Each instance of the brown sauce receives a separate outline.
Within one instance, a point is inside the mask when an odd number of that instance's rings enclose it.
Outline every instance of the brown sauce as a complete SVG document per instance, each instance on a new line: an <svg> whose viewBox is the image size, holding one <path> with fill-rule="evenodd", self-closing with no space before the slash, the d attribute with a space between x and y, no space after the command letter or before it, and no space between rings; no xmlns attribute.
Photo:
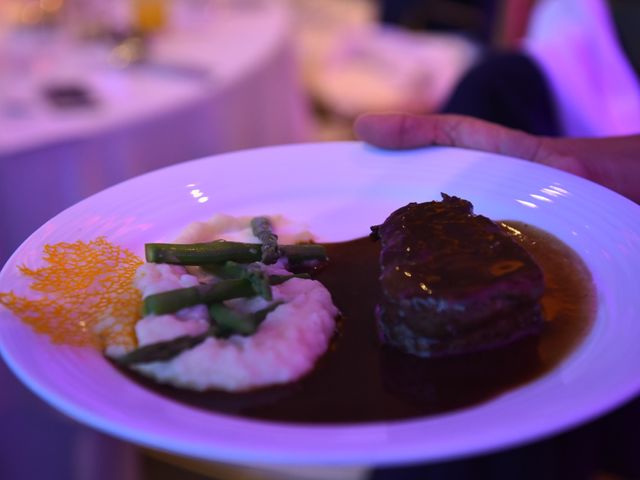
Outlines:
<svg viewBox="0 0 640 480"><path fill-rule="evenodd" d="M378 341L373 311L379 297L378 276L379 245L368 238L327 245L331 264L315 275L331 292L335 303L342 312L338 331L330 349L310 375L295 383L244 393L207 392L199 393L163 386L133 374L128 374L138 382L159 393L198 408L262 420L303 423L351 423L407 419L455 410L483 402L540 377L560 364L578 345L590 328L595 312L595 292L587 268L575 253L556 238L536 228L517 222L504 222L523 233L516 236L544 270L546 287L543 306L548 321L544 332L539 336L527 338L504 348L445 359L424 359L407 355L388 347L381 347Z"/></svg>

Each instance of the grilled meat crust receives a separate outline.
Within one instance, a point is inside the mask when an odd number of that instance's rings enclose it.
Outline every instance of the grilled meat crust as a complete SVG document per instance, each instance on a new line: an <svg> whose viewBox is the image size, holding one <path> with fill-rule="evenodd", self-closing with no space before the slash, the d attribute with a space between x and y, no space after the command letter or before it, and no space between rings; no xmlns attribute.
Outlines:
<svg viewBox="0 0 640 480"><path fill-rule="evenodd" d="M543 321L539 302L544 290L544 277L540 268L522 246L500 226L486 217L474 214L472 204L465 200L443 194L443 200L423 203L411 203L393 212L382 225L371 228L381 243L381 284L383 299L377 310L379 331L383 341L419 356L441 356L491 348L505 344L523 336L540 331Z"/></svg>

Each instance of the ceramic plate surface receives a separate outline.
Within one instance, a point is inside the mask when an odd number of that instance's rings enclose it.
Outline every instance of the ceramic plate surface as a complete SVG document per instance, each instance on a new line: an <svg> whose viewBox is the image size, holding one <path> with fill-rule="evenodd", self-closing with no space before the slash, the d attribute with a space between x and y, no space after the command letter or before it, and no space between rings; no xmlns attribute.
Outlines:
<svg viewBox="0 0 640 480"><path fill-rule="evenodd" d="M439 199L441 191L473 201L476 212L498 219L520 220L548 230L575 249L584 259L597 285L598 309L594 327L579 347L558 367L540 379L477 406L448 414L414 420L354 425L303 426L256 421L197 410L145 390L119 373L97 351L54 345L4 310L0 311L0 345L4 359L22 381L54 407L91 427L138 444L191 457L232 462L334 464L389 464L412 461L436 461L505 448L553 434L604 413L640 392L640 323L637 316L640 311L640 206L602 187L554 169L506 157L460 149L436 148L398 152L381 151L356 143L324 143L270 148L232 153L181 164L132 179L86 199L47 222L18 249L0 273L0 291L9 291L22 280L17 272L17 264L40 265L43 246L47 243L93 239L101 235L142 255L145 241L171 241L188 222L206 219L215 213L244 214L280 213L308 223L321 241L339 241L367 235L369 226L382 222L391 211L409 202Z"/></svg>

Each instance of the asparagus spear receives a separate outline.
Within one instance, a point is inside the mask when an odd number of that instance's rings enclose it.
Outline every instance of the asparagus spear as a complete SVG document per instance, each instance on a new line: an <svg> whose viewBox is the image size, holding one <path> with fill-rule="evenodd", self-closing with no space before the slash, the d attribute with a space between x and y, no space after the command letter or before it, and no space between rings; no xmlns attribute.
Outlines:
<svg viewBox="0 0 640 480"><path fill-rule="evenodd" d="M276 262L280 256L280 251L277 243L278 237L273 233L271 224L269 219L265 217L256 217L251 220L251 226L253 234L262 242L261 251L261 261L265 264L272 264Z"/></svg>
<svg viewBox="0 0 640 480"><path fill-rule="evenodd" d="M213 284L204 285L172 290L148 296L143 300L143 315L153 314L158 315L175 312L183 308L199 304L208 304L234 298L255 296L256 293L250 281L246 279L236 279L226 280Z"/></svg>
<svg viewBox="0 0 640 480"><path fill-rule="evenodd" d="M324 246L319 244L295 244L293 245L284 245L280 247L282 254L288 259L290 263L299 263L314 260L326 262L327 260L326 250Z"/></svg>
<svg viewBox="0 0 640 480"><path fill-rule="evenodd" d="M190 287L163 292L145 297L143 304L143 315L159 315L173 313L183 308L200 304L209 304L233 298L248 297L259 295L268 300L272 298L269 286L281 284L292 278L311 279L307 273L302 274L280 275L271 275L267 277L268 285L257 286L257 279L253 282L246 278L224 280L215 284ZM265 292L268 287L268 294Z"/></svg>
<svg viewBox="0 0 640 480"><path fill-rule="evenodd" d="M267 315L283 303L279 301L251 314L241 314L230 309L221 303L212 305L209 309L217 324L210 326L208 330L201 334L195 336L185 335L169 340L143 346L116 359L119 364L127 366L136 364L170 360L181 353L198 345L209 337L227 337L235 334L250 335L254 333Z"/></svg>
<svg viewBox="0 0 640 480"><path fill-rule="evenodd" d="M181 353L196 346L204 341L207 337L216 335L217 331L217 327L211 326L207 331L199 335L195 336L184 335L167 341L146 345L130 352L116 359L116 362L126 366L135 364L169 360Z"/></svg>
<svg viewBox="0 0 640 480"><path fill-rule="evenodd" d="M276 309L283 302L279 301L272 304L256 312L247 314L240 313L233 310L221 303L211 305L209 311L212 318L219 329L219 336L229 336L233 334L237 334L247 336L256 332L259 326L269 313Z"/></svg>
<svg viewBox="0 0 640 480"><path fill-rule="evenodd" d="M201 265L201 268L205 271L212 274L221 279L230 279L245 278L247 273L246 270L246 265L232 261L228 261L223 263L217 263Z"/></svg>
<svg viewBox="0 0 640 480"><path fill-rule="evenodd" d="M245 272L245 278L248 279L257 295L262 297L267 300L272 300L272 294L269 280L267 275L257 263L247 265Z"/></svg>
<svg viewBox="0 0 640 480"><path fill-rule="evenodd" d="M268 275L261 269L259 264L242 265L235 262L227 262L223 264L213 264L203 265L202 269L222 279L243 278L249 279L256 293L267 300L271 300L272 296L270 286L279 285L292 278L296 278L311 279L310 275L306 273L294 274L284 274Z"/></svg>
<svg viewBox="0 0 640 480"><path fill-rule="evenodd" d="M245 265L230 261L223 264L209 264L201 266L202 269L212 274L221 279L246 278L249 276L248 267L254 264ZM310 275L306 273L300 273L298 274L277 274L268 276L269 284L272 285L278 285L292 278L296 278L311 279Z"/></svg>
<svg viewBox="0 0 640 480"><path fill-rule="evenodd" d="M191 244L174 244L150 243L145 245L146 261L154 263L165 263L187 265L202 265L220 263L228 261L234 261L240 263L249 263L261 260L261 246L256 244L222 241ZM314 244L301 244L297 245L284 245L279 247L281 255L287 257L290 262L297 263L312 260L326 261L326 251L322 245Z"/></svg>
<svg viewBox="0 0 640 480"><path fill-rule="evenodd" d="M253 263L246 265L235 263L237 262L229 261L222 264L214 264L202 265L202 269L222 279L248 279L257 295L261 296L267 300L271 300L272 296L269 279L267 275L258 263Z"/></svg>
<svg viewBox="0 0 640 480"><path fill-rule="evenodd" d="M149 243L145 245L145 254L147 262L158 263L165 263L185 265L199 265L229 261L244 263L259 261L261 257L260 244L254 244L217 240L212 242L188 244Z"/></svg>
<svg viewBox="0 0 640 480"><path fill-rule="evenodd" d="M259 268L259 265L253 264L245 265L230 261L223 264L213 264L203 265L201 268L221 279L244 278L251 278L251 270L254 266ZM270 285L272 286L281 284L292 278L312 279L308 273L299 273L297 274L280 274L268 275L267 279ZM263 296L265 299L270 300L271 299Z"/></svg>
<svg viewBox="0 0 640 480"><path fill-rule="evenodd" d="M263 270L259 263L252 263L245 265L230 261L222 265L216 264L211 264L201 267L206 271L212 273L220 278L226 279L241 278L248 279L252 285L257 295L261 296L267 300L272 299L268 276Z"/></svg>

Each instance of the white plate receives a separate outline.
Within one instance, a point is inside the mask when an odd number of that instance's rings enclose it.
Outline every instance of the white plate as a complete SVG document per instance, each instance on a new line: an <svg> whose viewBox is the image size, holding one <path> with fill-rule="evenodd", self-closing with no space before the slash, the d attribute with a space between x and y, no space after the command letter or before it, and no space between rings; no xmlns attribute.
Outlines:
<svg viewBox="0 0 640 480"><path fill-rule="evenodd" d="M204 219L216 212L239 214L281 213L308 222L322 240L342 240L365 235L370 225L381 222L393 210L407 202L437 199L441 191L471 199L477 212L499 219L523 220L553 233L574 248L585 260L597 283L599 306L595 326L580 347L556 369L540 379L483 404L454 413L416 420L357 425L301 426L255 421L200 411L151 393L122 376L94 350L57 346L31 330L5 310L0 312L0 348L11 369L38 395L68 415L99 430L142 445L192 457L241 463L387 464L411 461L434 461L504 448L558 432L603 413L640 392L640 323L637 318L640 307L640 206L595 184L559 171L511 158L465 150L439 148L387 153L354 142L280 147L234 153L181 164L127 181L81 202L46 223L19 248L0 273L0 291L10 290L20 279L15 269L18 264L38 265L44 243L93 239L100 234L141 254L144 241L171 240L187 222Z"/></svg>

